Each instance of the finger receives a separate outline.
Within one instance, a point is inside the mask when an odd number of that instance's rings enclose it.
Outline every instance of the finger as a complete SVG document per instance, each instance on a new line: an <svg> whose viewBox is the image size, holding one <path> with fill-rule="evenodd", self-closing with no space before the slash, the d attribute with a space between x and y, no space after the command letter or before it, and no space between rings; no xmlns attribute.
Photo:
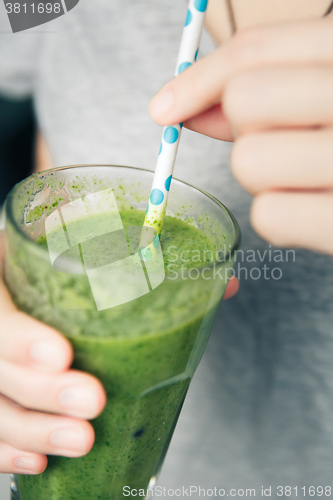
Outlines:
<svg viewBox="0 0 333 500"><path fill-rule="evenodd" d="M333 39L332 20L327 18L319 21L301 22L273 25L253 28L242 32L233 37L230 41L207 56L166 84L152 100L149 107L150 116L160 125L166 125L185 121L203 112L221 101L226 84L231 77L240 71L269 65L288 64L306 64L331 63L333 59Z"/></svg>
<svg viewBox="0 0 333 500"><path fill-rule="evenodd" d="M267 68L253 69L237 75L230 80L226 88L223 100L225 114L232 126L239 134L253 131L283 127L309 127L333 125L333 99L331 90L333 86L333 65L320 67L310 66Z"/></svg>
<svg viewBox="0 0 333 500"><path fill-rule="evenodd" d="M12 400L27 408L42 411L68 415L79 418L88 419L95 418L104 408L106 401L106 397L105 392L100 382L92 376L86 373L72 370L61 374L43 374L16 365L0 359L0 392Z"/></svg>
<svg viewBox="0 0 333 500"><path fill-rule="evenodd" d="M13 447L3 442L0 442L0 473L5 474L22 474L29 475L42 473L46 469L47 463L47 459L45 455L24 452Z"/></svg>
<svg viewBox="0 0 333 500"><path fill-rule="evenodd" d="M49 455L57 455L69 457L77 457L82 456L89 452L92 447L94 440L94 431L92 427L88 422L65 417L56 416L28 410L22 408L0 394L0 440L13 447L28 452Z"/></svg>
<svg viewBox="0 0 333 500"><path fill-rule="evenodd" d="M197 116L190 119L183 123L184 127L196 132L200 133L213 138L228 141L233 141L234 137L229 123L223 112L220 104L218 104L206 111Z"/></svg>
<svg viewBox="0 0 333 500"><path fill-rule="evenodd" d="M285 188L294 189L308 189L333 188L333 171L332 167L333 149L333 128L307 131L268 132L246 135L237 140L233 148L231 156L231 167L234 175L244 188L252 194L256 194L262 191Z"/></svg>
<svg viewBox="0 0 333 500"><path fill-rule="evenodd" d="M0 279L0 314L1 318L0 327L0 342L1 348L0 357L15 363L28 366L36 370L51 373L58 373L69 368L73 359L73 353L71 345L62 335L52 328L38 321L24 313L17 311L3 282Z"/></svg>
<svg viewBox="0 0 333 500"><path fill-rule="evenodd" d="M252 206L250 218L253 226L260 236L274 245L285 247L301 247L316 251L333 255L333 235L330 229L332 225L333 215L333 193L303 193L269 192L258 195L255 199Z"/></svg>
<svg viewBox="0 0 333 500"><path fill-rule="evenodd" d="M239 288L239 281L235 276L231 276L228 282L226 290L223 297L223 300L227 300L231 298L238 292Z"/></svg>

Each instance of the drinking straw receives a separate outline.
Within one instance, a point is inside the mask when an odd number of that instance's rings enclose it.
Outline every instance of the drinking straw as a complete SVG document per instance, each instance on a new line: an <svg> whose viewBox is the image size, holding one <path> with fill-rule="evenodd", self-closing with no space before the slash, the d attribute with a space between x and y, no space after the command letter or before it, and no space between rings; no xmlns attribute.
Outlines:
<svg viewBox="0 0 333 500"><path fill-rule="evenodd" d="M150 227L156 230L157 235L154 241L156 246L158 246L164 218L173 172L175 162L183 124L182 123L164 127L151 191L144 223L144 227ZM179 50L175 73L175 77L193 64L197 58L207 5L208 0L189 0L187 13ZM143 231L140 246L145 248L144 241L145 237Z"/></svg>

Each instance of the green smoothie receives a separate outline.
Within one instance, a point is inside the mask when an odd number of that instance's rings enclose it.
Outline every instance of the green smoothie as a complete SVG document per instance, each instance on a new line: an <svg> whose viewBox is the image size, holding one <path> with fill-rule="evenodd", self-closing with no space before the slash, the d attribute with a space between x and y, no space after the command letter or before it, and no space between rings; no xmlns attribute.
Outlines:
<svg viewBox="0 0 333 500"><path fill-rule="evenodd" d="M161 240L166 277L161 285L137 299L106 310L97 311L87 276L83 273L73 274L54 269L41 259L28 257L23 247L12 248L6 262L6 280L14 300L19 308L62 332L73 344L75 352L74 368L89 372L101 380L107 393L107 404L102 414L92 422L96 435L96 441L90 453L82 458L49 457L49 466L43 474L36 476L17 476L20 500L123 500L123 488L136 489L141 497L146 494L151 479L158 474L171 439L190 381L203 353L224 287L220 283L213 294L211 281L198 275L198 279L190 279L187 274L190 269L210 264L216 249L212 241L194 226L172 217L165 217ZM116 258L116 248L111 246L107 236L90 240L90 254L96 257L95 267ZM79 238L91 228L105 224L103 217L94 215L72 223ZM145 212L129 208L119 212L124 226L142 226ZM37 240L42 250L46 244L45 234ZM76 260L69 250L67 257ZM58 239L55 230L51 238Z"/></svg>

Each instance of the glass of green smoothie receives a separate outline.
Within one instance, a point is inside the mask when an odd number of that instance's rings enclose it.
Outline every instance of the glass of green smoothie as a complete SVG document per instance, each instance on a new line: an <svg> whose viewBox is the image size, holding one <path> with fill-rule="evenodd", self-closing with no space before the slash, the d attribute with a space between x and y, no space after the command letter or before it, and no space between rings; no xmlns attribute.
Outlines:
<svg viewBox="0 0 333 500"><path fill-rule="evenodd" d="M135 491L149 497L154 486L166 453L192 377L203 354L216 313L232 271L233 255L239 241L239 230L233 215L215 198L192 186L174 179L170 192L167 210L160 239L153 233L150 238L156 250L150 260L141 259L140 236L154 172L122 166L82 165L72 167L64 167L36 174L16 185L6 200L6 245L5 276L6 284L17 307L63 333L72 343L74 350L74 368L89 372L100 379L107 393L107 404L101 415L92 422L96 436L95 444L89 454L81 458L48 457L48 467L44 473L36 476L16 476L11 497L22 500L119 500Z"/></svg>

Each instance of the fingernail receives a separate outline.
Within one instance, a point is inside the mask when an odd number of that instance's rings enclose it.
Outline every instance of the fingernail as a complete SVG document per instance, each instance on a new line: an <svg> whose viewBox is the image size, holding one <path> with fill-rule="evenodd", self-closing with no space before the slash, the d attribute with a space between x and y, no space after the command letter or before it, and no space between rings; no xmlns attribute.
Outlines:
<svg viewBox="0 0 333 500"><path fill-rule="evenodd" d="M150 116L153 118L162 116L169 111L172 107L174 100L174 96L172 90L161 90L151 101L149 109Z"/></svg>
<svg viewBox="0 0 333 500"><path fill-rule="evenodd" d="M62 368L63 364L63 352L61 348L56 344L43 341L38 341L31 345L29 353L31 360L46 367L53 369L58 369Z"/></svg>
<svg viewBox="0 0 333 500"><path fill-rule="evenodd" d="M58 449L63 451L76 452L84 453L86 448L85 445L85 439L83 431L80 429L74 428L67 428L59 429L53 432L50 437L50 442L52 446Z"/></svg>
<svg viewBox="0 0 333 500"><path fill-rule="evenodd" d="M34 462L31 458L27 457L19 457L14 460L14 463L15 467L21 471L33 473L33 474L37 474L37 472L35 468Z"/></svg>
<svg viewBox="0 0 333 500"><path fill-rule="evenodd" d="M85 386L78 386L64 389L59 395L58 399L59 403L63 409L70 410L72 415L87 418L93 418L98 412L98 401L96 391L93 387Z"/></svg>

